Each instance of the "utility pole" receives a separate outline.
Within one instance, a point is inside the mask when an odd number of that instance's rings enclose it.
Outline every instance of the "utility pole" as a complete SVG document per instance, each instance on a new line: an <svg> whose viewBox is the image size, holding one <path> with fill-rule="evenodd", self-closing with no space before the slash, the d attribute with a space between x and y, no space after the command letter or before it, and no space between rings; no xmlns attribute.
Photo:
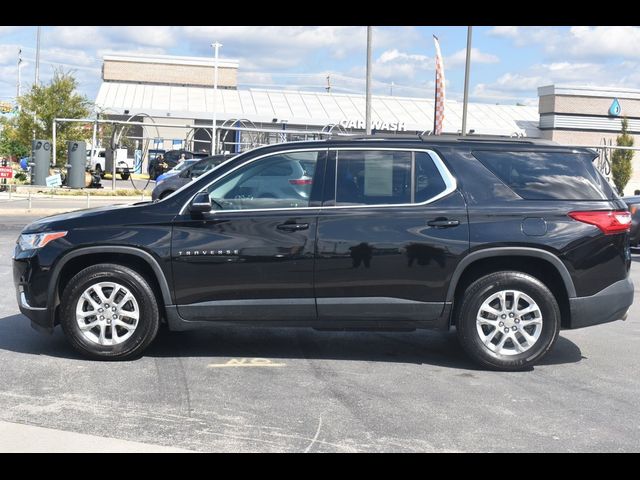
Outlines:
<svg viewBox="0 0 640 480"><path fill-rule="evenodd" d="M369 135L371 134L371 55L372 27L367 25L367 50L366 73L366 99L365 122L366 134Z"/></svg>
<svg viewBox="0 0 640 480"><path fill-rule="evenodd" d="M214 80L213 103L213 110L212 133L211 154L214 155L217 153L217 140L216 135L217 113L217 98L218 76L218 62L219 48L222 47L222 44L216 41L210 45L214 48Z"/></svg>
<svg viewBox="0 0 640 480"><path fill-rule="evenodd" d="M390 96L393 96L393 89L394 85L395 85L393 81L392 81L390 85Z"/></svg>
<svg viewBox="0 0 640 480"><path fill-rule="evenodd" d="M471 54L472 32L472 26L468 26L467 36L466 59L465 73L464 90L463 106L462 125L462 136L466 136L468 98L468 94L470 71Z"/></svg>
<svg viewBox="0 0 640 480"><path fill-rule="evenodd" d="M327 81L327 87L325 87L325 88L328 94L329 93L331 92L331 88L330 75L327 75L326 79Z"/></svg>
<svg viewBox="0 0 640 480"><path fill-rule="evenodd" d="M18 106L18 110L20 110L19 101L19 100L21 93L21 71L22 63L21 50L20 48L18 53L17 70L18 70L17 83L16 103Z"/></svg>

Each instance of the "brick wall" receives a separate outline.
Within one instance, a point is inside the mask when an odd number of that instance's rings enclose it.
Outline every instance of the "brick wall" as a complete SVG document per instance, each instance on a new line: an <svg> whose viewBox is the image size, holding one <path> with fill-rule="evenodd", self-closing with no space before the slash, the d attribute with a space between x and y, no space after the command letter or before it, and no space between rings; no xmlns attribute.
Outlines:
<svg viewBox="0 0 640 480"><path fill-rule="evenodd" d="M591 115L606 116L614 98L577 96L547 95L539 98L539 113L579 113L582 115ZM619 98L619 102L622 110L622 116L631 117L640 117L640 100L636 99L631 99Z"/></svg>
<svg viewBox="0 0 640 480"><path fill-rule="evenodd" d="M171 64L132 62L105 60L103 66L103 80L108 81L120 81L154 83L199 86L213 86L214 80L214 66L180 65ZM218 85L222 88L237 88L237 68L218 67Z"/></svg>

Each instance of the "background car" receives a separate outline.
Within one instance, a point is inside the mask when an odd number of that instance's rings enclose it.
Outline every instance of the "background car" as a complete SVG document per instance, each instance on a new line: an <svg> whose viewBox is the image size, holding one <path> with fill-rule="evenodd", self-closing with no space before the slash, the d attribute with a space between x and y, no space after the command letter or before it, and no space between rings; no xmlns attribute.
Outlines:
<svg viewBox="0 0 640 480"><path fill-rule="evenodd" d="M189 159L177 164L176 166L164 173L160 175L156 178L156 186L160 182L164 181L167 178L171 176L179 173L186 168L198 162L200 159Z"/></svg>
<svg viewBox="0 0 640 480"><path fill-rule="evenodd" d="M229 186L214 190L211 195L228 209L262 208L266 204L273 206L281 203L283 207L289 206L293 200L308 201L312 186L312 180L316 165L310 162L290 157L289 155L284 154L266 166L260 165L248 170L229 190ZM297 154L298 158L306 153L302 152ZM314 151L309 155L315 155Z"/></svg>
<svg viewBox="0 0 640 480"><path fill-rule="evenodd" d="M623 197L623 200L627 205L632 216L632 225L630 233L630 245L633 247L637 247L640 243L640 196L633 196L629 197Z"/></svg>
<svg viewBox="0 0 640 480"><path fill-rule="evenodd" d="M182 154L185 154L185 159L200 158L208 157L208 153L204 152L193 152L182 149L177 150L170 150L163 154L162 159L167 166L166 168L161 168L159 160L159 156L151 160L150 160L148 168L149 175L151 180L156 180L158 176L173 168L178 164Z"/></svg>
<svg viewBox="0 0 640 480"><path fill-rule="evenodd" d="M223 162L235 156L226 154L224 155L218 155L210 156L197 160L184 168L178 173L164 178L158 177L156 182L156 186L152 192L152 200L164 198L191 181L193 179L214 168ZM183 162L191 161L194 159Z"/></svg>

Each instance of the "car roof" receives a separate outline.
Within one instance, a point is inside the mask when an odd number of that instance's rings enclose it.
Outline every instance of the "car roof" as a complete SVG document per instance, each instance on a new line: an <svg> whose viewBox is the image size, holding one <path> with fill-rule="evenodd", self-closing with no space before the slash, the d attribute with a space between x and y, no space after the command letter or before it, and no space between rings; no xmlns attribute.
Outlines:
<svg viewBox="0 0 640 480"><path fill-rule="evenodd" d="M376 134L372 135L349 136L343 135L335 136L322 140L306 140L266 145L258 148L264 151L275 151L284 149L307 148L351 148L360 146L370 148L377 145L383 148L445 148L454 148L467 150L490 149L511 149L523 151L534 149L538 150L557 151L595 155L598 154L594 150L587 147L568 146L544 139L524 137L509 137L486 135L439 135Z"/></svg>

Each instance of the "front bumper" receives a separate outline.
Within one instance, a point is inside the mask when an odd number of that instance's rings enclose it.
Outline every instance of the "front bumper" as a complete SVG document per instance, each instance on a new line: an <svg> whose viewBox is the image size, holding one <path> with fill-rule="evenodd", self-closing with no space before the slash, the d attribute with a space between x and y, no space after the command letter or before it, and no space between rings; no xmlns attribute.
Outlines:
<svg viewBox="0 0 640 480"><path fill-rule="evenodd" d="M48 332L53 331L54 323L54 316L47 303L48 270L46 271L40 267L39 259L37 255L30 256L16 247L13 262L13 279L16 292L16 298L20 311L31 320L31 324L36 330Z"/></svg>
<svg viewBox="0 0 640 480"><path fill-rule="evenodd" d="M30 306L26 298L25 292L23 290L19 289L17 293L18 297L18 303L20 311L31 320L31 326L35 329L42 332L49 333L53 332L53 327L52 316L47 307L34 307Z"/></svg>
<svg viewBox="0 0 640 480"><path fill-rule="evenodd" d="M591 296L573 298L569 299L570 303L571 320L570 325L571 329L581 328L613 321L625 318L627 311L633 302L634 294L634 287L631 278L627 278L614 283L608 287Z"/></svg>

